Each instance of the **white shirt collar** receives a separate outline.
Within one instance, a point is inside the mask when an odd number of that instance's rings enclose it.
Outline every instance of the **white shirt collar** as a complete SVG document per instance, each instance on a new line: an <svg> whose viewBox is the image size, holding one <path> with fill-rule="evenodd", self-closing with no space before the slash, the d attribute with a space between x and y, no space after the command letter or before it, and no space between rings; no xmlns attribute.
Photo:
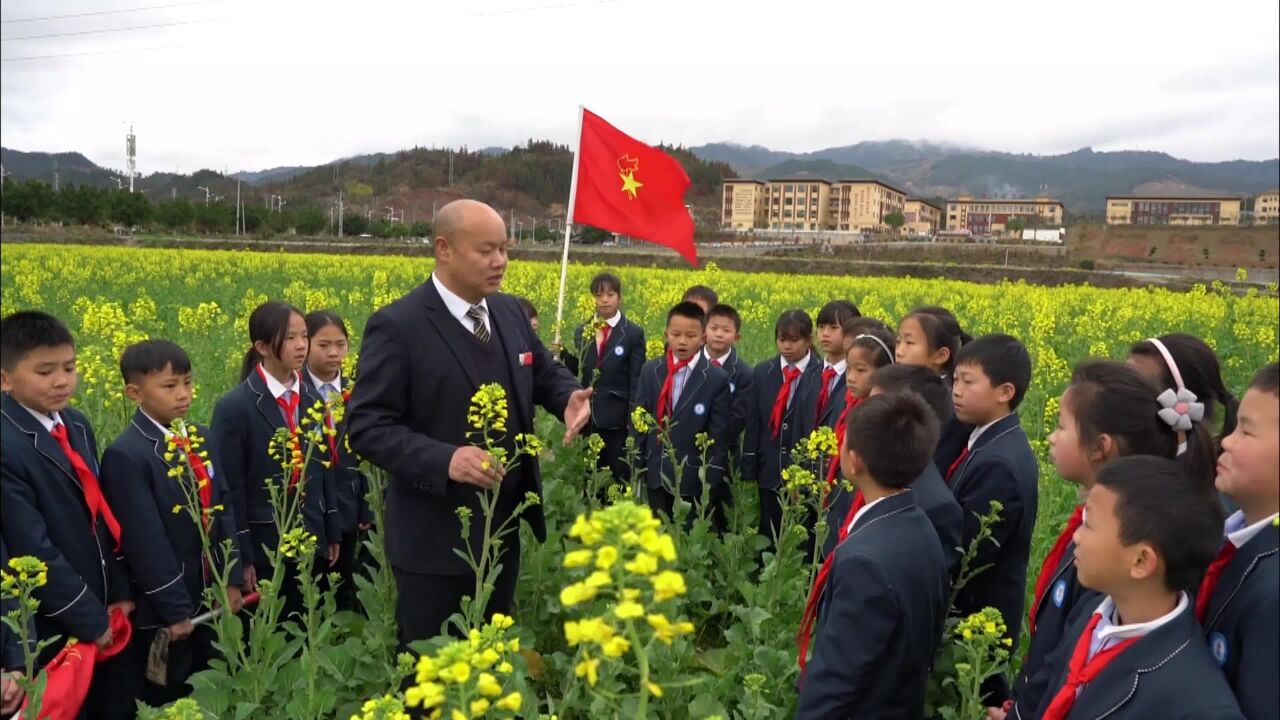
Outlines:
<svg viewBox="0 0 1280 720"><path fill-rule="evenodd" d="M682 370L691 372L698 364L701 357L703 353L700 351L691 357L689 364L685 366ZM674 354L672 356L674 359ZM679 362L678 360L675 362Z"/></svg>
<svg viewBox="0 0 1280 720"><path fill-rule="evenodd" d="M147 413L140 409L140 412L156 427L163 433L163 437L167 439L169 437L173 434L171 430L161 424Z"/></svg>
<svg viewBox="0 0 1280 720"><path fill-rule="evenodd" d="M1237 510L1225 523L1224 531L1227 539L1238 549L1243 547L1268 525L1274 523L1278 514L1273 514L1251 525L1246 526L1243 510Z"/></svg>
<svg viewBox="0 0 1280 720"><path fill-rule="evenodd" d="M291 374L292 382L290 386L283 385L259 364L259 375L264 378L268 389L274 398L280 398L287 391L299 392L297 387L299 379L296 372Z"/></svg>
<svg viewBox="0 0 1280 720"><path fill-rule="evenodd" d="M797 362L795 366L800 372L803 375L808 365L813 354L810 350L802 360ZM780 367L785 370L789 364L784 357L779 357Z"/></svg>
<svg viewBox="0 0 1280 720"><path fill-rule="evenodd" d="M323 381L317 376L307 367L306 371L313 384L327 400L327 393L324 393L323 389L326 385L332 387L334 391L341 391L342 384L341 369L332 381Z"/></svg>
<svg viewBox="0 0 1280 720"><path fill-rule="evenodd" d="M1099 651L1109 642L1145 636L1173 620L1181 613L1187 610L1189 603L1188 594L1180 591L1178 603L1172 611L1163 616L1147 622L1123 625L1114 624L1115 605L1111 597L1106 597L1094 612L1101 615L1091 640L1091 655Z"/></svg>
<svg viewBox="0 0 1280 720"><path fill-rule="evenodd" d="M830 368L834 369L837 375L840 375L846 372L847 366L847 359L841 359L836 363L832 363L828 361L824 360L824 370Z"/></svg>
<svg viewBox="0 0 1280 720"><path fill-rule="evenodd" d="M59 413L55 411L51 416L36 411L24 405L21 406L42 424L47 431L51 432L56 425L62 422Z"/></svg>
<svg viewBox="0 0 1280 720"><path fill-rule="evenodd" d="M613 316L605 321L609 326L611 328L616 328L617 324L621 321L622 317L622 313L620 310L615 312Z"/></svg>
<svg viewBox="0 0 1280 720"><path fill-rule="evenodd" d="M1000 417L996 420L981 426L972 431L968 443L968 448L972 449L977 440L981 435L995 424L999 422L1010 415Z"/></svg>
<svg viewBox="0 0 1280 720"><path fill-rule="evenodd" d="M469 330L474 326L466 314L472 305L444 286L444 285L433 271L431 279L451 315ZM488 321L488 312L487 299L482 298L478 304L485 309L486 324Z"/></svg>
<svg viewBox="0 0 1280 720"><path fill-rule="evenodd" d="M710 354L709 347L708 349L705 345L702 354L706 356L708 360L713 360L717 362L722 366L727 365L733 353L733 349L732 347L723 355L717 358L713 358Z"/></svg>
<svg viewBox="0 0 1280 720"><path fill-rule="evenodd" d="M875 505L892 496L893 495L887 495L864 505L854 516L846 528L846 534L851 533L854 526L863 515Z"/></svg>

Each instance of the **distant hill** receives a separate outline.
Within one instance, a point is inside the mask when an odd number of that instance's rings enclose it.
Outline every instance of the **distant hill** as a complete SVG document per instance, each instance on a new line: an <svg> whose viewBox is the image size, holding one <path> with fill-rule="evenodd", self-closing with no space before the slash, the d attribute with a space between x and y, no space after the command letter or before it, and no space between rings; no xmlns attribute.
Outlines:
<svg viewBox="0 0 1280 720"><path fill-rule="evenodd" d="M778 152L765 147L715 143L689 149L705 159L728 163L741 175L763 179L785 175L806 173L825 178L870 176L883 178L911 194L927 197L953 197L961 193L989 197L1033 196L1044 191L1062 200L1074 214L1102 214L1106 195L1152 192L1156 188L1178 196L1205 193L1232 195L1256 194L1280 184L1280 160L1196 163L1158 152L1097 152L1089 148L1059 155L1025 155L977 150L939 143L895 140L866 142L805 153Z"/></svg>
<svg viewBox="0 0 1280 720"><path fill-rule="evenodd" d="M119 171L99 167L79 152L46 153L40 152L26 152L0 147L0 162L3 166L5 174L20 179L41 179L52 185L56 171L60 183L73 182L79 184L87 183L97 185L115 184L111 178L120 175Z"/></svg>
<svg viewBox="0 0 1280 720"><path fill-rule="evenodd" d="M255 185L283 181L312 169L311 166L286 166L257 171L243 171L231 174L230 177Z"/></svg>

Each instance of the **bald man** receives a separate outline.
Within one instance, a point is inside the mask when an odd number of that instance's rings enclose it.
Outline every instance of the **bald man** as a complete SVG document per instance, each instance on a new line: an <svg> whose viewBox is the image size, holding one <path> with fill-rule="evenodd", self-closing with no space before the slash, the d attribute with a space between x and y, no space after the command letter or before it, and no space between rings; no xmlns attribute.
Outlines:
<svg viewBox="0 0 1280 720"><path fill-rule="evenodd" d="M504 476L489 454L471 444L467 415L471 397L482 384L497 383L507 389L508 433L502 440L509 457L514 457L514 435L533 432L535 403L566 422L566 443L590 420L590 395L537 339L515 298L499 293L507 263L507 232L501 216L489 206L469 199L448 203L437 215L434 242L436 266L431 278L403 297L375 312L366 324L347 418L351 449L389 473L385 526L386 550L398 587L397 616L401 645L458 629L441 627L475 588L474 572L454 551L465 549L457 509L467 506L472 511L468 544L478 558L484 531L480 494L496 488L499 495L495 527L510 517L527 492L541 494L539 467L535 459L524 457ZM503 541L502 571L485 612L511 614L519 565L519 535L513 531ZM539 542L546 539L542 506L536 504L523 515Z"/></svg>

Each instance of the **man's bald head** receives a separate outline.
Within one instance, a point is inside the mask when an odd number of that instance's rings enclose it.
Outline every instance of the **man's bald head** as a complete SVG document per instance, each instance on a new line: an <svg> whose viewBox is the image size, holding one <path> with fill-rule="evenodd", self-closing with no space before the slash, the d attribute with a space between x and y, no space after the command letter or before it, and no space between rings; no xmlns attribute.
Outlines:
<svg viewBox="0 0 1280 720"><path fill-rule="evenodd" d="M450 202L437 212L434 229L434 248L436 259L436 274L450 290L472 303L476 303L485 296L499 291L506 264L506 227L500 215L489 205L473 200L464 199Z"/></svg>

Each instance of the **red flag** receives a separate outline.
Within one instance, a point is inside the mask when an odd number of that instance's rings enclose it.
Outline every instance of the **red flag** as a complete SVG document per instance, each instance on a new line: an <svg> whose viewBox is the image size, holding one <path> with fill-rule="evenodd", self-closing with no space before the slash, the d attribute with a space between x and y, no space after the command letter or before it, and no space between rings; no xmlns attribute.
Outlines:
<svg viewBox="0 0 1280 720"><path fill-rule="evenodd" d="M675 249L692 265L697 265L693 221L682 197L691 183L683 167L671 156L626 135L596 115L584 109L578 155L576 198L573 211L573 220Z"/></svg>

